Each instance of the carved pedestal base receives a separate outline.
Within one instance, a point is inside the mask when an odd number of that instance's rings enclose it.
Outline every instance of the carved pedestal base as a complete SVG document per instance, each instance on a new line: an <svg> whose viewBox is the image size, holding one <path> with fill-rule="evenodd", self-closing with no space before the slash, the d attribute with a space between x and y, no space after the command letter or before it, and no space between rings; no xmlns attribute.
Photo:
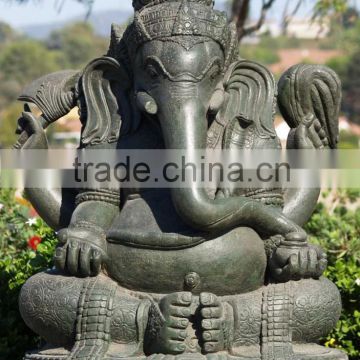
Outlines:
<svg viewBox="0 0 360 360"><path fill-rule="evenodd" d="M92 360L144 359L159 360L346 360L347 356L341 352L316 345L316 340L330 332L339 318L341 307L340 296L335 286L325 278L318 280L305 280L283 284L273 284L247 294L224 296L203 293L199 297L186 292L163 295L154 295L131 292L118 286L114 281L102 275L95 278L84 279L68 277L53 273L41 273L32 278L24 285L20 298L20 308L26 324L54 346L25 356L25 360L71 360L75 359Z"/></svg>
<svg viewBox="0 0 360 360"><path fill-rule="evenodd" d="M135 357L122 357L121 355L117 355L110 350L108 354L102 359L105 360L150 360L262 360L263 358L259 357L233 356L226 353L222 353L209 355L194 354L170 355L157 354L147 357L143 356ZM343 352L333 349L329 349L316 345L294 345L294 356L285 360L347 360L348 358ZM24 360L68 360L71 352L64 349L53 349L51 350L46 350L36 353L30 353L25 356ZM273 360L281 360L277 358Z"/></svg>

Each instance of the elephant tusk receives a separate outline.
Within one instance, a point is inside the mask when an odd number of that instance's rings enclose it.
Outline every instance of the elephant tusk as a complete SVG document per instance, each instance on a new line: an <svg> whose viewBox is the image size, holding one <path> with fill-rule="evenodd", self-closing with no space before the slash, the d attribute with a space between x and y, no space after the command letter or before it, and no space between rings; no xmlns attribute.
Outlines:
<svg viewBox="0 0 360 360"><path fill-rule="evenodd" d="M224 90L222 89L216 89L210 101L209 110L210 113L213 114L217 114L224 102L225 98Z"/></svg>
<svg viewBox="0 0 360 360"><path fill-rule="evenodd" d="M136 102L138 107L140 111L145 112L151 115L155 115L158 111L158 107L155 101L150 95L145 92L138 92L136 95Z"/></svg>

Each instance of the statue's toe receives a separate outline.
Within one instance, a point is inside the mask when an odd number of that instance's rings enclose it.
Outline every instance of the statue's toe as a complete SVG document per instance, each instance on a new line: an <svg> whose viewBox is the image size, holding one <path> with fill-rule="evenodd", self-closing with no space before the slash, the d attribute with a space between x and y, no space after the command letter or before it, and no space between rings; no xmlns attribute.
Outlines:
<svg viewBox="0 0 360 360"><path fill-rule="evenodd" d="M213 294L207 293L202 293L199 297L201 309L200 311L202 320L201 321L201 327L202 333L201 337L203 352L208 354L215 353L226 350L227 345L230 341L232 335L234 323L233 316L233 311L231 306L228 302L223 302L220 298Z"/></svg>

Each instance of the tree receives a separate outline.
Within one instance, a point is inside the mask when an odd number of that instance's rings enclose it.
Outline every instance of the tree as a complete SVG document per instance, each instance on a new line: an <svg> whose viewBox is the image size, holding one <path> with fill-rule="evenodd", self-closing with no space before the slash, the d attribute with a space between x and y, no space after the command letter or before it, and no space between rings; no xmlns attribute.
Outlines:
<svg viewBox="0 0 360 360"><path fill-rule="evenodd" d="M104 54L108 47L108 41L96 35L90 24L84 23L77 23L52 33L47 43L49 49L61 52L64 56L66 62L64 67L79 68L86 64L89 61Z"/></svg>
<svg viewBox="0 0 360 360"><path fill-rule="evenodd" d="M1 115L0 128L0 147L7 148L11 148L16 142L18 137L15 133L16 125L16 121L19 116L22 110L22 105L18 102L16 102L11 105L7 107L5 111L3 111Z"/></svg>
<svg viewBox="0 0 360 360"><path fill-rule="evenodd" d="M240 41L246 36L261 29L267 17L269 11L275 3L279 2L281 0L262 0L262 6L258 18L254 24L248 25L248 18L250 11L250 0L227 0L227 5L228 9L231 8L231 20L236 22L239 41ZM317 0L313 10L313 19L317 18L322 19L328 17L337 17L344 13L348 8L351 1L349 0ZM292 18L306 2L306 0L296 0L294 8L290 9L290 1L288 0L285 4L283 16L283 28L285 33L287 28ZM291 0L291 4L295 3Z"/></svg>
<svg viewBox="0 0 360 360"><path fill-rule="evenodd" d="M338 73L342 81L343 89L343 109L350 121L360 125L360 70L359 66L360 60L360 46L359 42L360 34L360 19L353 26L342 32L334 33L332 36L332 40L337 43L337 48L342 50L343 55L329 61L327 65L329 66Z"/></svg>
<svg viewBox="0 0 360 360"><path fill-rule="evenodd" d="M239 40L248 35L259 30L265 22L268 12L276 2L280 2L282 0L262 0L262 5L258 19L253 25L248 25L247 19L248 20L250 5L250 0L226 0L226 5L232 12L231 19L237 23L238 35ZM346 11L350 5L351 0L316 0L316 4L314 6L314 18L323 18L329 16L338 16ZM83 4L87 9L87 19L91 13L94 4L96 0L71 0ZM306 1L307 0L297 0L296 5L291 13L292 17L295 14ZM285 27L286 27L291 18L288 11L285 11L284 22ZM11 0L21 4L30 2L31 1L39 1L37 0ZM61 9L66 0L60 0L58 7L59 11L61 11ZM284 5L289 7L290 2L288 1Z"/></svg>
<svg viewBox="0 0 360 360"><path fill-rule="evenodd" d="M61 68L61 63L64 61L60 53L53 51L48 51L45 46L38 42L26 39L28 40L21 40L10 44L4 48L0 54L0 67L4 80L14 80L23 85L45 74L53 72Z"/></svg>
<svg viewBox="0 0 360 360"><path fill-rule="evenodd" d="M11 26L4 22L0 21L0 44L5 44L10 42L16 39L17 35L15 31L13 30Z"/></svg>
<svg viewBox="0 0 360 360"><path fill-rule="evenodd" d="M342 24L345 29L349 29L354 27L358 21L359 19L359 13L357 9L353 7L349 7L344 13L343 15Z"/></svg>
<svg viewBox="0 0 360 360"><path fill-rule="evenodd" d="M360 80L360 70L359 66L360 60L360 46L358 51L353 54L347 64L345 72L342 77L343 89L343 107L350 121L360 125Z"/></svg>
<svg viewBox="0 0 360 360"><path fill-rule="evenodd" d="M298 0L296 3L295 7L291 9L291 5L293 2L292 0L290 5L290 0L287 0L284 10L282 18L282 35L284 36L288 35L287 34L288 27L292 19L296 14L299 10L303 2L302 0Z"/></svg>
<svg viewBox="0 0 360 360"><path fill-rule="evenodd" d="M10 79L4 79L4 75L0 72L0 111L6 108L7 105L12 102L15 101L21 91L22 86L18 81Z"/></svg>

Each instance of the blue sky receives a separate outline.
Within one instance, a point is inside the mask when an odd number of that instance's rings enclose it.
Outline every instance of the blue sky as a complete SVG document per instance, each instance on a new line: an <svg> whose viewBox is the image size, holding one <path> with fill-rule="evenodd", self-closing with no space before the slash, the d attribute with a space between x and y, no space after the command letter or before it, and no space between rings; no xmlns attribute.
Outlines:
<svg viewBox="0 0 360 360"><path fill-rule="evenodd" d="M10 0L0 0L0 20L7 22L15 27L19 27L31 24L39 24L53 22L63 21L79 15L85 15L85 8L72 0L66 0L63 8L60 14L56 9L56 4L63 0L33 0L28 4L20 6L15 4ZM131 11L132 7L131 5L132 1L130 0L96 0L94 10L95 11L119 9ZM270 13L271 18L280 19L285 0L278 0ZM255 16L260 7L262 0L252 0L252 14ZM307 0L308 5L301 11L302 15L310 12L311 4L315 1ZM216 5L221 6L224 2L224 0L216 0Z"/></svg>

